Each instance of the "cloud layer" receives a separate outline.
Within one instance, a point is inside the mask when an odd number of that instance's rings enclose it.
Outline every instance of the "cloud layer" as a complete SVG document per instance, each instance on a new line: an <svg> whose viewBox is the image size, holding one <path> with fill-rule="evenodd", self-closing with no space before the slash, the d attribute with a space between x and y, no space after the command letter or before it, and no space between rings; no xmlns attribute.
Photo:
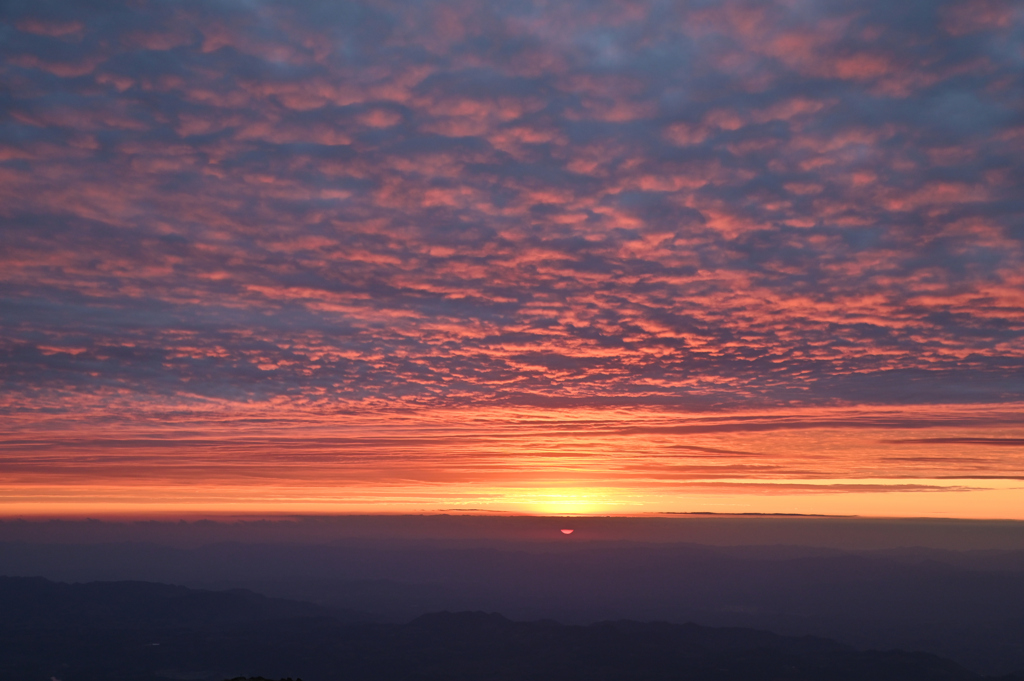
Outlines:
<svg viewBox="0 0 1024 681"><path fill-rule="evenodd" d="M396 415L452 409L624 409L703 413L871 405L899 410L925 405L1012 405L1024 398L1024 10L1011 0L921 1L634 2L618 1L275 2L231 0L44 2L6 2L0 10L0 307L0 405L13 424L10 437L37 438L44 422L86 438L82 423L125 423L144 411L213 410L224 420L274 422L299 411L336 424L343 415ZM1022 437L977 431L934 436L990 450L988 437ZM1018 473L1013 447L1001 446L1006 466L986 466L992 474Z"/></svg>

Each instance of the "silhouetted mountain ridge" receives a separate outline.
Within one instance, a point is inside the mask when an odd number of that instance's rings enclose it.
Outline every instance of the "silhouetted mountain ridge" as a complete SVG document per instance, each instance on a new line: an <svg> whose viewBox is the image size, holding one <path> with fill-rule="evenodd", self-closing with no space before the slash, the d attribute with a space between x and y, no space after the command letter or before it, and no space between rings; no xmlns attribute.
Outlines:
<svg viewBox="0 0 1024 681"><path fill-rule="evenodd" d="M826 638L785 636L750 629L626 621L603 622L586 626L561 624L552 621L514 622L497 613L443 612L423 615L406 624L357 623L315 605L264 597L245 591L214 592L140 582L62 584L39 578L0 578L0 677L12 681L58 679L62 681L152 681L180 679L219 681L235 678L300 678L306 681L422 681L519 680L658 681L683 678L693 681L978 681L985 678L932 654L895 651L860 651Z"/></svg>

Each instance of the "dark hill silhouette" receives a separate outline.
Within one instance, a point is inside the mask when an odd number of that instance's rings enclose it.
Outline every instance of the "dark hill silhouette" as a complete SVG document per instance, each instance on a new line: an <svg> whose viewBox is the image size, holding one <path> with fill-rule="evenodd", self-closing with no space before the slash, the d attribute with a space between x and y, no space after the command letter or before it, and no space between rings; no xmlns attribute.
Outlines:
<svg viewBox="0 0 1024 681"><path fill-rule="evenodd" d="M789 637L748 629L620 621L581 626L546 621L513 622L500 615L474 612L428 614L405 624L353 623L351 616L309 604L266 598L244 591L215 592L136 582L62 584L36 578L0 578L0 678L11 681L58 679L62 681L143 681L301 678L305 681L468 681L472 680L653 681L685 679L692 681L976 681L985 678L935 655L897 651L861 651L825 638Z"/></svg>
<svg viewBox="0 0 1024 681"><path fill-rule="evenodd" d="M424 613L444 610L501 612L517 622L550 619L578 625L607 620L662 621L766 630L781 634L825 636L862 649L918 650L941 655L981 674L998 675L1024 669L1024 551L967 552L912 548L859 552L800 546L715 546L626 542L578 541L580 529L570 543L394 541L386 538L321 544L259 544L225 543L182 549L138 543L63 545L0 542L0 574L41 576L67 582L134 580L182 584L205 589L241 588L276 597L369 613L375 621L402 623Z"/></svg>

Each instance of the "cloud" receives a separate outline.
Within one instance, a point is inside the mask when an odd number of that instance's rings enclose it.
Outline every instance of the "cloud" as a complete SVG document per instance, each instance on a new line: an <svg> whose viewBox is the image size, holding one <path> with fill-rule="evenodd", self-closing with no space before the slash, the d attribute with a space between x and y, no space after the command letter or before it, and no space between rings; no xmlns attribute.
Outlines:
<svg viewBox="0 0 1024 681"><path fill-rule="evenodd" d="M883 441L887 444L912 444L927 445L940 444L963 445L1018 447L1024 446L1024 439L1018 438L1009 438L961 437L959 438L925 438L913 439L891 440Z"/></svg>
<svg viewBox="0 0 1024 681"><path fill-rule="evenodd" d="M1005 2L588 2L282 2L79 3L7 2L1 11L0 236L0 362L5 414L88 411L98 419L132 419L114 404L174 410L215 403L236 416L285 404L353 414L488 408L629 409L699 413L873 405L911 411L921 405L1001 405L1024 400L1024 175L1019 83L1024 17ZM650 436L678 426L636 425ZM957 444L981 444L986 436L970 434Z"/></svg>

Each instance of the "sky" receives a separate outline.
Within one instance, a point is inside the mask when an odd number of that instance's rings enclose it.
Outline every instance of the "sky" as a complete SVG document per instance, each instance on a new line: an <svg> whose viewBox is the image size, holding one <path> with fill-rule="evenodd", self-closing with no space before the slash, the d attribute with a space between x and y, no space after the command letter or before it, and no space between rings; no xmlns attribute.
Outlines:
<svg viewBox="0 0 1024 681"><path fill-rule="evenodd" d="M291 0L6 0L0 14L0 516L482 512L546 514L779 513L1024 519L1024 5L1007 0L778 0L774 1L488 0Z"/></svg>

